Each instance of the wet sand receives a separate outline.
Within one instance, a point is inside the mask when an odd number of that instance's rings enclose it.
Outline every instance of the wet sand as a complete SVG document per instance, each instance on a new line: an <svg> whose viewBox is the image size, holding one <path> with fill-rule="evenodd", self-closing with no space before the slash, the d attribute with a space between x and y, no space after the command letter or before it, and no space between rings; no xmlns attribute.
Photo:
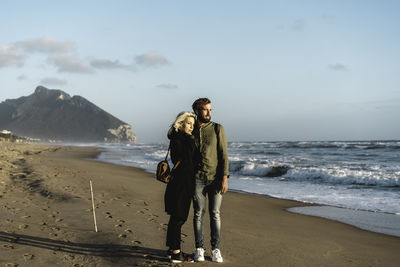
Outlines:
<svg viewBox="0 0 400 267"><path fill-rule="evenodd" d="M76 147L61 147L42 145L23 145L0 141L0 266L171 266L165 255L165 237L168 218L164 211L163 196L165 185L155 180L153 175L136 168L103 163L86 159L96 157L99 152L96 148ZM225 266L397 266L400 261L400 238L366 231L341 223L326 219L287 212L286 208L305 205L301 203L260 196L229 192L224 197L222 207L222 234L221 249ZM184 252L193 252L194 246L191 214L183 228L182 245ZM94 228L89 180L93 182L97 221L99 232L95 233ZM215 266L208 257L205 263L193 263L197 266ZM210 244L206 242L206 256L210 251ZM209 234L206 230L207 242Z"/></svg>

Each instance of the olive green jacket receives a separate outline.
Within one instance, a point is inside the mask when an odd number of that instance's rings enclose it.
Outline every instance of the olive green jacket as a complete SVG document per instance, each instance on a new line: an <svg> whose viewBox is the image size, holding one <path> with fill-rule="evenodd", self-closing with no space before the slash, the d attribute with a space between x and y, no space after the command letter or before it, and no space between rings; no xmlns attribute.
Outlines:
<svg viewBox="0 0 400 267"><path fill-rule="evenodd" d="M209 122L199 127L196 125L193 134L195 137L195 142L198 154L198 163L196 168L195 166L195 178L200 179L213 180L217 178L220 179L224 176L229 176L229 165L227 143L225 131L222 125L213 122Z"/></svg>

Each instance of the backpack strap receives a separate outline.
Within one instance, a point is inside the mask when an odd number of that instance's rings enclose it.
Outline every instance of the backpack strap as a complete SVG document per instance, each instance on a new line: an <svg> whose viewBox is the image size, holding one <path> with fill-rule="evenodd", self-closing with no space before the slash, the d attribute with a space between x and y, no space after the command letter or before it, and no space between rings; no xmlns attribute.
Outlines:
<svg viewBox="0 0 400 267"><path fill-rule="evenodd" d="M171 171L176 169L181 162L181 160L178 160L174 166L173 167ZM168 157L170 150L171 145L169 145L166 156L165 157L165 161L168 161Z"/></svg>
<svg viewBox="0 0 400 267"><path fill-rule="evenodd" d="M166 156L165 155L165 160L166 162L170 151L170 146L172 145L169 145Z"/></svg>
<svg viewBox="0 0 400 267"><path fill-rule="evenodd" d="M218 149L220 144L219 143L219 139L220 125L218 123L214 123L214 130L216 135L217 141L217 146L218 158L219 156L219 151Z"/></svg>

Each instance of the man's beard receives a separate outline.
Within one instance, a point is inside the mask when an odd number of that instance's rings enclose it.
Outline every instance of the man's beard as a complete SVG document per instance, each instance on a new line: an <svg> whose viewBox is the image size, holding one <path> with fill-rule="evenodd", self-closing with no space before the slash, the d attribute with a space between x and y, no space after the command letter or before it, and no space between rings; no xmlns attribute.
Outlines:
<svg viewBox="0 0 400 267"><path fill-rule="evenodd" d="M202 123L206 123L210 122L211 118L205 118L201 116L198 116L198 120Z"/></svg>

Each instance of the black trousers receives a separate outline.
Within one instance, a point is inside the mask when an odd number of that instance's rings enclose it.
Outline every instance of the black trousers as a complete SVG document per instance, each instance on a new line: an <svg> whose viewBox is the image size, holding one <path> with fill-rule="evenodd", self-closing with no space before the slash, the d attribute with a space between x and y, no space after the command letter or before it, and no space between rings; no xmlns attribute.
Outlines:
<svg viewBox="0 0 400 267"><path fill-rule="evenodd" d="M166 244L170 249L177 250L181 248L181 229L186 220L184 220L181 218L171 215L170 218L168 225L167 235Z"/></svg>

